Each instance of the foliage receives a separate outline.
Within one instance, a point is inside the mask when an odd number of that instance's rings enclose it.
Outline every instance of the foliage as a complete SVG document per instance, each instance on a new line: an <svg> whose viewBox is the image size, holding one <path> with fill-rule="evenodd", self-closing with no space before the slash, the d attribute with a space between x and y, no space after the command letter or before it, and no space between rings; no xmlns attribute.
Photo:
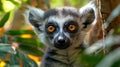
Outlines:
<svg viewBox="0 0 120 67"><path fill-rule="evenodd" d="M31 30L25 30L21 29L17 30L6 30L4 29L5 25L8 21L11 22L12 22L14 15L13 13L17 7L17 9L22 9L22 7L24 7L22 3L30 4L31 3L29 2L33 0L2 0L0 2L0 63L3 62L7 63L6 64L6 67L37 67L37 63L35 61L28 57L28 54L34 55L39 57L43 55L42 48L44 48L44 46L39 40L36 36L34 32ZM104 38L96 43L95 43L80 54L80 58L77 60L80 60L80 63L82 63L84 67L118 67L120 66L119 61L120 63L120 51L119 53L120 48L118 47L113 49L113 46L119 46L120 42L119 43L120 38L119 33L120 35L120 26L114 28L111 30L115 30L111 33L112 32L107 32L111 34L109 35L108 35ZM51 8L63 6L71 6L80 7L84 5L84 4L88 2L88 0L82 1L84 0L50 0L50 2ZM120 4L111 14L109 18L107 20L103 27L107 28L114 18L116 18L119 14L120 16ZM49 1L49 0L41 0L42 1L48 1L46 2L48 5ZM35 2L31 2L34 4L35 4ZM39 1L41 1L40 0L36 0ZM67 5L66 3L67 1Z"/></svg>
<svg viewBox="0 0 120 67"><path fill-rule="evenodd" d="M120 64L120 47L119 49L120 42L120 35L119 35L120 33L119 28L120 30L120 25L119 25L115 27L111 30L115 30L112 32L108 32L109 35L108 35L104 38L95 43L84 51L85 52L81 53L79 61L80 59L81 63L86 67L118 67L120 66L119 62ZM118 5L114 11L113 9L113 11L110 16L109 16L107 20L103 25L104 29L107 29L110 24L119 14L120 16L120 5Z"/></svg>
<svg viewBox="0 0 120 67"><path fill-rule="evenodd" d="M50 1L51 7L52 8L54 8L62 6L69 6L80 7L86 4L87 2L88 4L88 0L83 0L85 1L81 0L52 0Z"/></svg>
<svg viewBox="0 0 120 67"><path fill-rule="evenodd" d="M9 18L10 14L10 12L6 13L5 15L0 22L1 22L0 27L3 27L5 23L5 21L6 23Z"/></svg>
<svg viewBox="0 0 120 67"><path fill-rule="evenodd" d="M24 0L19 1L15 0L17 1L13 0L1 0L0 3L1 3L0 6L0 19L1 17L0 22L0 65L2 61L3 62L7 63L4 65L7 67L38 67L38 64L33 60L29 57L28 56L29 54L40 57L41 55L42 57L43 53L41 50L42 47L44 47L43 45L38 39L35 34L32 30L21 30L23 29L17 30L5 30L4 27L7 22L12 22L12 17L14 17L14 14L13 13L16 8L20 9L24 6L22 6L22 2L26 2L27 4L27 0L26 1Z"/></svg>

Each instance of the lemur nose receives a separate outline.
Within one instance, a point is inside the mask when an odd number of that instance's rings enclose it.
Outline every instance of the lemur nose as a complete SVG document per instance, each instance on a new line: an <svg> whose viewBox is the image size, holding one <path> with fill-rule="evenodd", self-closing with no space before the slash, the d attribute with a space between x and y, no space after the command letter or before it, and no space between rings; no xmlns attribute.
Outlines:
<svg viewBox="0 0 120 67"><path fill-rule="evenodd" d="M59 38L58 36L58 43L60 44L64 44L65 42L65 38L64 38L60 36Z"/></svg>
<svg viewBox="0 0 120 67"><path fill-rule="evenodd" d="M65 43L65 39L60 39L59 38L58 43L63 44Z"/></svg>
<svg viewBox="0 0 120 67"><path fill-rule="evenodd" d="M65 49L69 47L70 46L70 42L69 38L68 38L64 35L56 37L56 39L54 41L54 46L59 49Z"/></svg>

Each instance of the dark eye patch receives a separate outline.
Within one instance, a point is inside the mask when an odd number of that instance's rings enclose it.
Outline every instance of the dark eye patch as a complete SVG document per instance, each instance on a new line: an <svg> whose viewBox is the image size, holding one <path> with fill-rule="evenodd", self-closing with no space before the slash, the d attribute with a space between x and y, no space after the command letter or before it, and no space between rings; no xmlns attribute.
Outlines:
<svg viewBox="0 0 120 67"><path fill-rule="evenodd" d="M66 23L65 21L64 27L65 31L71 33L76 33L77 32L79 27L78 26L77 22L75 21L67 21Z"/></svg>
<svg viewBox="0 0 120 67"><path fill-rule="evenodd" d="M53 22L48 22L45 26L45 30L47 33L48 34L53 34L53 33L57 32L58 28L58 27L57 23Z"/></svg>

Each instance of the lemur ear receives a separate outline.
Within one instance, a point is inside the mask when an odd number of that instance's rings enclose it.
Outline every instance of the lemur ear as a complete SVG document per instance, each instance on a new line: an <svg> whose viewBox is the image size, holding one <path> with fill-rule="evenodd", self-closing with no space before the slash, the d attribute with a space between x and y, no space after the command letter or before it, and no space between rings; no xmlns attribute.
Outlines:
<svg viewBox="0 0 120 67"><path fill-rule="evenodd" d="M29 22L33 27L37 28L42 24L43 14L44 16L44 11L43 10L32 7L27 7L29 8L28 12L27 10L25 16L27 22Z"/></svg>
<svg viewBox="0 0 120 67"><path fill-rule="evenodd" d="M87 5L79 9L81 10L79 10L80 16L80 20L83 25L83 29L89 29L92 25L93 24L95 19L96 19L96 12L95 14L96 11L94 3L88 3Z"/></svg>

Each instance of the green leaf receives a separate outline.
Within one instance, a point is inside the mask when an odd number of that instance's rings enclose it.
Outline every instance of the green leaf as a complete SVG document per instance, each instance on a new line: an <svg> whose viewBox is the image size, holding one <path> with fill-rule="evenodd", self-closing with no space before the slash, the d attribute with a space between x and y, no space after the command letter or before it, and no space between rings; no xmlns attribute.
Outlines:
<svg viewBox="0 0 120 67"><path fill-rule="evenodd" d="M29 44L29 45L37 47L37 41L35 39L31 38L17 38L16 41L23 44Z"/></svg>
<svg viewBox="0 0 120 67"><path fill-rule="evenodd" d="M88 55L84 53L81 53L79 58L78 59L83 66L84 67L95 67L96 64L99 63L99 62L103 57L104 56L100 54L96 55L92 54L94 55Z"/></svg>
<svg viewBox="0 0 120 67"><path fill-rule="evenodd" d="M105 56L99 63L99 65L98 63L96 67L112 67L110 66L115 65L113 64L120 61L120 48L118 48L114 50ZM116 67L120 67L118 66L120 65L116 66Z"/></svg>
<svg viewBox="0 0 120 67"><path fill-rule="evenodd" d="M114 34L118 34L119 36L120 32L120 25L118 25L115 29Z"/></svg>
<svg viewBox="0 0 120 67"><path fill-rule="evenodd" d="M35 61L34 61L28 57L28 56L24 54L19 51L17 52L19 57L22 61L23 67L38 67L38 66Z"/></svg>
<svg viewBox="0 0 120 67"><path fill-rule="evenodd" d="M3 35L5 36L1 37L2 41L2 43L8 43L8 36L7 35Z"/></svg>
<svg viewBox="0 0 120 67"><path fill-rule="evenodd" d="M30 34L35 35L35 33L31 30L10 30L6 32L5 33L5 34L12 35L17 35L26 34Z"/></svg>
<svg viewBox="0 0 120 67"><path fill-rule="evenodd" d="M20 62L22 62L23 66L24 67L38 67L36 63L34 62L36 61L34 61L27 56L28 55L23 53L25 52L21 50L16 50L16 53L14 53L15 51L11 48L10 44L6 44L0 43L0 59L4 60L5 60L5 63L6 61L6 67L17 67L15 66L19 67L20 66ZM10 57L9 55L10 59L8 60L6 60L4 59L6 59L8 53L11 53ZM35 51L33 49L30 51ZM29 48L28 46L27 48ZM26 50L26 49L25 48L25 50Z"/></svg>
<svg viewBox="0 0 120 67"><path fill-rule="evenodd" d="M34 62L36 61L34 61L27 56L27 54L25 54L21 51L20 50L16 50L16 54L12 54L10 57L10 60L4 62L6 62L6 67L17 67L15 66L20 67L20 66L22 62L22 66L25 67L38 67L36 63Z"/></svg>
<svg viewBox="0 0 120 67"><path fill-rule="evenodd" d="M17 53L11 48L10 44L6 44L0 43L0 57L1 59L5 59L7 54L7 53L11 53L12 54Z"/></svg>
<svg viewBox="0 0 120 67"><path fill-rule="evenodd" d="M0 2L0 12L4 11L3 10L2 5L3 5L1 1Z"/></svg>
<svg viewBox="0 0 120 67"><path fill-rule="evenodd" d="M10 12L9 12L7 13L6 13L4 17L1 19L0 23L0 27L3 27L6 22L8 21L10 14Z"/></svg>
<svg viewBox="0 0 120 67"><path fill-rule="evenodd" d="M10 65L8 64L4 67L20 67L20 65Z"/></svg>
<svg viewBox="0 0 120 67"><path fill-rule="evenodd" d="M40 48L32 46L32 45L21 44L19 47L19 49L26 53L27 54L31 54L37 56L43 56L43 53L40 49Z"/></svg>
<svg viewBox="0 0 120 67"><path fill-rule="evenodd" d="M0 59L5 59L6 58L6 54L8 53L0 51Z"/></svg>
<svg viewBox="0 0 120 67"><path fill-rule="evenodd" d="M10 57L10 60L5 62L7 63L7 67L13 67L10 65L19 65L19 63L18 58L19 58L17 54L16 52L16 54L12 54Z"/></svg>
<svg viewBox="0 0 120 67"><path fill-rule="evenodd" d="M111 67L119 67L120 65L120 59L114 63Z"/></svg>
<svg viewBox="0 0 120 67"><path fill-rule="evenodd" d="M33 38L22 38L18 37L17 39L16 37L16 41L20 43L20 44L24 44L29 45L36 47L41 47L41 48L45 46L38 40Z"/></svg>
<svg viewBox="0 0 120 67"><path fill-rule="evenodd" d="M0 43L0 52L12 53L16 53L15 52L11 47L10 44L6 44Z"/></svg>
<svg viewBox="0 0 120 67"><path fill-rule="evenodd" d="M27 0L23 0L21 1L27 3L29 1Z"/></svg>

